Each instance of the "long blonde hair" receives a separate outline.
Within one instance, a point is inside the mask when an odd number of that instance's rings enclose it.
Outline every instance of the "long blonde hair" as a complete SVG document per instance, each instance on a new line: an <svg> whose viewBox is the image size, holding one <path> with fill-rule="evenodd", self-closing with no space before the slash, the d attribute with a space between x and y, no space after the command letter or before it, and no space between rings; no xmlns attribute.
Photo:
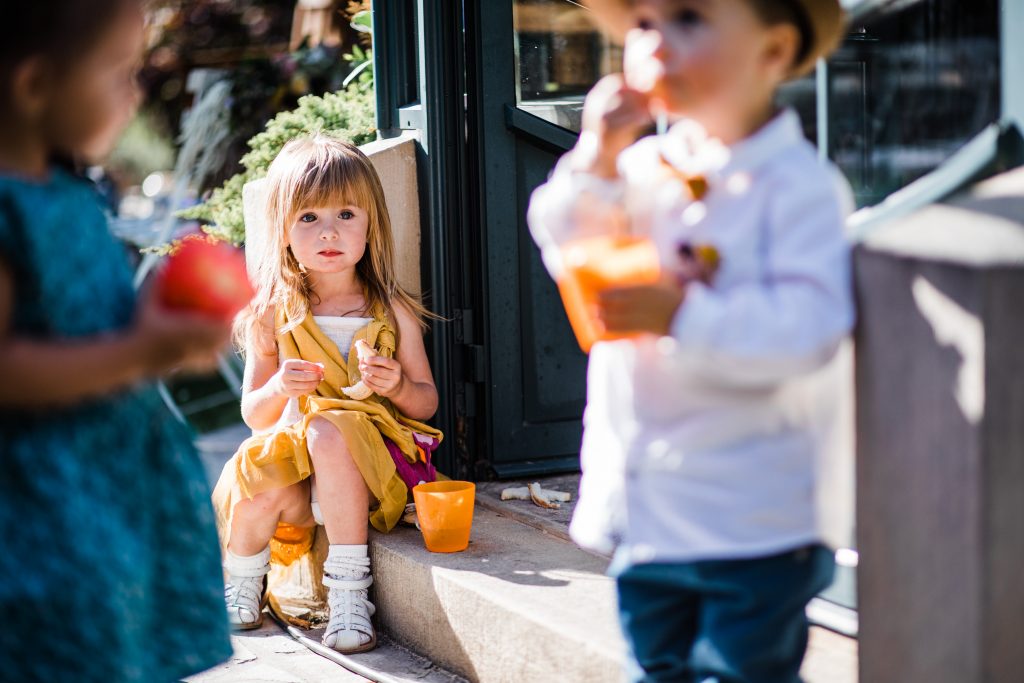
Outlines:
<svg viewBox="0 0 1024 683"><path fill-rule="evenodd" d="M288 245L289 231L299 212L310 207L336 206L350 204L364 209L368 215L367 249L355 269L363 289L368 311L384 311L394 320L394 306L397 301L407 307L425 328L425 318L434 316L410 293L399 284L395 264L393 233L381 182L369 159L354 145L322 133L293 140L287 143L269 167L266 179L268 234L263 249L258 252L250 275L257 293L250 307L236 318L234 332L235 343L244 351L247 344L263 336L256 333L269 311L284 312L284 326L274 330L275 337L300 325L310 310L310 299L314 294L309 280Z"/></svg>

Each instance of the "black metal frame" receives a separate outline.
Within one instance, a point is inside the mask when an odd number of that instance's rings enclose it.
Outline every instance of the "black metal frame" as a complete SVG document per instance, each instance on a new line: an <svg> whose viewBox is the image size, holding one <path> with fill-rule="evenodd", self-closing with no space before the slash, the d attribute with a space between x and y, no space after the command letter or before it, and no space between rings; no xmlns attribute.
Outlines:
<svg viewBox="0 0 1024 683"><path fill-rule="evenodd" d="M465 393L466 359L456 351L459 342L472 332L463 310L474 279L465 266L469 260L466 248L467 227L464 220L467 215L466 120L463 94L466 90L463 38L462 6L449 0L419 0L422 78L421 101L424 105L423 169L428 238L424 245L424 272L429 273L428 301L434 311L447 320L433 323L429 342L433 367L442 401L437 419L452 443L439 465L454 477L469 478L475 477L476 453L473 430L459 404Z"/></svg>
<svg viewBox="0 0 1024 683"><path fill-rule="evenodd" d="M537 351L532 342L551 329L538 329L531 305L543 289L552 288L545 274L538 281L528 276L536 253L525 227L525 201L531 185L541 180L556 157L576 143L577 135L516 107L517 79L513 3L466 3L467 81L471 86L468 103L471 144L470 153L479 190L472 220L478 224L480 277L478 312L482 345L475 347L487 374L480 391L485 410L481 410L487 473L505 478L577 470L582 404L557 408L541 416L536 413L538 370L534 365ZM548 358L557 358L574 344L565 322L564 337L565 346L552 351ZM577 379L573 374L558 377L561 384L582 382L582 371ZM551 320L542 324L549 328L559 321ZM563 316L559 304L555 316Z"/></svg>
<svg viewBox="0 0 1024 683"><path fill-rule="evenodd" d="M410 27L415 26L415 7L407 0L374 0L372 15L374 43L373 48L377 127L382 137L394 137L401 134L400 109L418 101L420 96L420 83L418 75L416 41L409 39Z"/></svg>
<svg viewBox="0 0 1024 683"><path fill-rule="evenodd" d="M508 375L519 375L518 359L509 356L496 367L496 360L508 355L491 346L492 335L519 335L519 312L495 302L511 292L491 290L491 278L507 269L509 254L525 254L519 246L509 250L503 242L522 239L515 218L519 209L513 192L495 198L495 179L506 185L516 172L503 157L512 149L509 133L555 155L574 145L576 135L508 104L515 79L511 4L494 5L446 0L374 0L374 47L378 126L383 137L399 135L402 129L415 128L421 131L418 162L423 242L421 252L425 304L447 320L433 323L426 343L441 400L436 422L449 439L439 455L439 467L454 477L480 479L492 476L572 470L579 464L570 446L579 436L529 429L523 455L533 455L538 445L552 437L566 449L566 457L495 463L495 453L508 451L506 441L516 436L508 428L508 418L515 420L514 387L505 388ZM505 434L495 435L495 410L504 411L500 417ZM485 158L485 140L490 140L490 158ZM504 244L488 245L489 237Z"/></svg>
<svg viewBox="0 0 1024 683"><path fill-rule="evenodd" d="M461 96L465 91L462 7L448 0L374 0L374 49L378 128L384 137L398 136L404 128L418 128L422 133L417 153L421 209L421 261L425 304L444 319L432 322L426 343L441 402L434 421L446 434L447 444L439 453L437 465L449 475L462 478L475 478L475 394L467 389L467 380L480 366L459 350L473 339L471 307L464 303L478 276L465 266L472 260L464 217L469 214L470 183L466 171L465 135L466 119Z"/></svg>
<svg viewBox="0 0 1024 683"><path fill-rule="evenodd" d="M560 154L569 151L576 143L578 135L566 129L536 116L510 104L505 104L505 123L508 128L553 152Z"/></svg>

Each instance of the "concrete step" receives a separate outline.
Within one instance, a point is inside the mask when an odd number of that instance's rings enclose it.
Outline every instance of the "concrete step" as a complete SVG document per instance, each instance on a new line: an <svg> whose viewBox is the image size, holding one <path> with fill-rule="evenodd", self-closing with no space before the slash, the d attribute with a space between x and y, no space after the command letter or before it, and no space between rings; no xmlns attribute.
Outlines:
<svg viewBox="0 0 1024 683"><path fill-rule="evenodd" d="M574 545L484 508L476 507L469 549L459 553L431 553L425 549L420 533L413 527L398 527L389 534L370 534L379 620L384 630L402 643L446 669L479 683L546 681L621 682L625 648L616 623L614 584L604 573L608 560L580 550Z"/></svg>
<svg viewBox="0 0 1024 683"><path fill-rule="evenodd" d="M390 534L370 534L379 622L391 636L442 667L477 683L596 683L621 681L625 649L616 621L614 583L603 574L608 560L580 550L576 545L536 528L543 523L520 523L521 508L508 516L477 506L470 546L463 553L443 554L426 551L420 533L411 527L398 527ZM807 683L857 683L857 640L814 626L801 674Z"/></svg>
<svg viewBox="0 0 1024 683"><path fill-rule="evenodd" d="M557 536L558 524L549 526L548 533L477 505L470 547L462 553L440 554L426 551L419 530L401 525L389 534L371 533L370 540L379 628L406 646L448 670L473 681L620 681L624 650L615 615L614 583L604 575L608 560L588 553ZM249 432L241 426L205 435L196 442L211 481L215 481L224 463ZM496 493L481 491L484 504L501 505ZM532 504L517 504L508 510L526 508L527 515Z"/></svg>

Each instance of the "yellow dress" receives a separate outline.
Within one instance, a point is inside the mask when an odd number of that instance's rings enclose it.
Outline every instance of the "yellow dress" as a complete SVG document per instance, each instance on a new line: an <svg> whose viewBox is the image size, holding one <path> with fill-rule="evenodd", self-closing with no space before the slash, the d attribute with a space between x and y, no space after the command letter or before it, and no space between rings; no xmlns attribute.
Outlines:
<svg viewBox="0 0 1024 683"><path fill-rule="evenodd" d="M319 416L331 422L340 432L371 494L370 525L382 532L390 531L403 515L409 491L398 474L384 441L384 436L394 442L411 464L423 456L413 437L414 432L442 440L441 432L430 426L402 415L387 399L374 394L363 400L348 399L340 389L359 382L358 357L354 349L356 340L366 340L381 356L394 357L399 339L384 312L375 311L373 321L355 333L346 361L335 344L317 325L312 315L307 315L300 325L277 338L281 359L297 358L324 364L324 377L315 394L299 399L302 418L292 425L254 436L244 441L224 468L212 495L223 548L228 544L234 505L263 492L296 484L314 473L306 441L306 430L311 420ZM302 528L280 523L271 544L272 564L287 566L307 555L313 546L317 527ZM320 583L307 576L301 582ZM319 595L319 585L309 588Z"/></svg>

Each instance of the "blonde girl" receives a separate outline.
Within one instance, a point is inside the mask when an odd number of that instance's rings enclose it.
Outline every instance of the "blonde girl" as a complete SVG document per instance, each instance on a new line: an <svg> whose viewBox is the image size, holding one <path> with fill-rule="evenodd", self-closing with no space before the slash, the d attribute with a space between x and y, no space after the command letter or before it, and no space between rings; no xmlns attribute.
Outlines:
<svg viewBox="0 0 1024 683"><path fill-rule="evenodd" d="M324 134L289 142L270 167L267 177L269 234L252 272L258 291L252 307L236 321L236 336L246 356L241 416L254 431L225 468L214 494L225 548L228 618L237 629L259 627L271 560L285 564L308 552L316 522L323 523L329 543L322 579L328 590L329 618L323 643L346 654L368 650L376 644L367 589L372 584L367 547L367 521L380 531L390 531L403 512L408 493L390 453L399 451L410 463L425 457L424 442L436 447L442 434L419 421L432 417L439 401L422 340L424 307L398 284L391 228L380 180L369 161L356 147ZM373 393L362 401L351 398L342 390L360 382Z"/></svg>

